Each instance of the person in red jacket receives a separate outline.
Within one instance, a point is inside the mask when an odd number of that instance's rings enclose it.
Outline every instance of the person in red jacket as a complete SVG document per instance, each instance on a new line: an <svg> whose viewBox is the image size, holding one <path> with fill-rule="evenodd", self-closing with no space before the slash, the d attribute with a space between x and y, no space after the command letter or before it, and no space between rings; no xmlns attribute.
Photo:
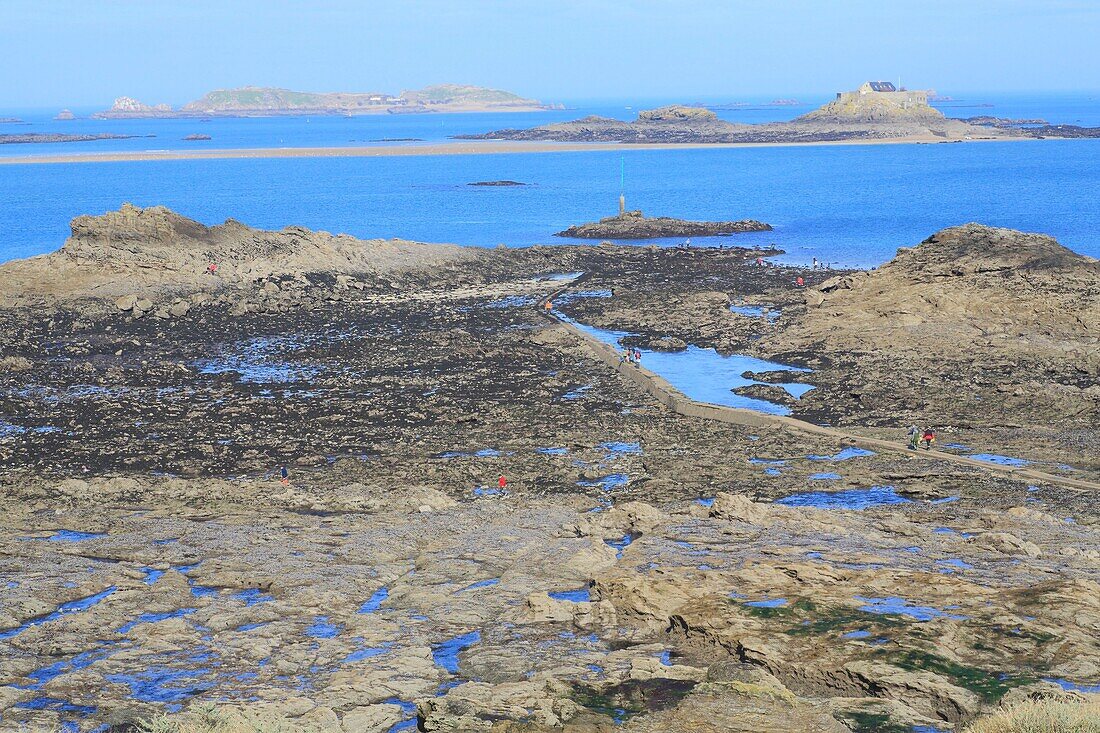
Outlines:
<svg viewBox="0 0 1100 733"><path fill-rule="evenodd" d="M796 280L796 284L799 288L804 286L804 280L802 276L798 276Z"/></svg>
<svg viewBox="0 0 1100 733"><path fill-rule="evenodd" d="M926 450L930 450L933 445L935 441L935 434L933 430L929 428L924 430L922 438L922 441Z"/></svg>
<svg viewBox="0 0 1100 733"><path fill-rule="evenodd" d="M506 476L501 475L498 480L498 485L501 490L505 490L507 483Z"/></svg>

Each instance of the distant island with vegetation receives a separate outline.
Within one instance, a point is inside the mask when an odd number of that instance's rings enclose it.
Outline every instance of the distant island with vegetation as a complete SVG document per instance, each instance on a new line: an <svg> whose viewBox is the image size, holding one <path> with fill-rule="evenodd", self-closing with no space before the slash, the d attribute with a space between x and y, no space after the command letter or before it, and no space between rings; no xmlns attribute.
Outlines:
<svg viewBox="0 0 1100 733"><path fill-rule="evenodd" d="M150 105L129 97L118 97L110 109L91 115L97 119L203 117L221 116L238 117L284 115L340 115L507 111L514 112L538 111L553 108L536 100L523 97L511 92L466 85L442 84L404 92L397 95L380 92L306 92L270 87L244 87L211 91L199 99L177 108L164 104Z"/></svg>

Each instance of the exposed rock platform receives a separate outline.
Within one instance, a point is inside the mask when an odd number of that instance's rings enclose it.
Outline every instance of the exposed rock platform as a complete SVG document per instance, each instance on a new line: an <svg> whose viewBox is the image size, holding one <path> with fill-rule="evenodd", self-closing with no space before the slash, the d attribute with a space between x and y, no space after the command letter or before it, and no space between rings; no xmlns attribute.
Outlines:
<svg viewBox="0 0 1100 733"><path fill-rule="evenodd" d="M715 236L751 232L772 231L771 225L753 220L714 222L691 221L668 217L645 217L642 212L637 210L602 219L597 222L573 226L554 235L567 238L621 240L700 236Z"/></svg>

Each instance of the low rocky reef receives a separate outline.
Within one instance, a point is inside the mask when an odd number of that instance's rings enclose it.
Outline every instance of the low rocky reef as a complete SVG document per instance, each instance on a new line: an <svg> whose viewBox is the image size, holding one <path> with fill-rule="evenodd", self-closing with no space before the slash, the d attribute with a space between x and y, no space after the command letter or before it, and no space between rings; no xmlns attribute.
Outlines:
<svg viewBox="0 0 1100 733"><path fill-rule="evenodd" d="M104 140L127 139L139 137L154 137L154 135L136 135L103 133L89 134L30 133L23 133L19 134L0 134L0 145L5 144L59 143L80 142L86 142Z"/></svg>
<svg viewBox="0 0 1100 733"><path fill-rule="evenodd" d="M1079 138L1100 136L1100 128L1042 124L1035 127L990 122L996 118L958 119L947 118L932 107L906 108L880 100L871 99L860 101L833 102L791 121L756 124L733 123L721 119L710 109L677 105L642 111L633 122L598 116L588 116L575 120L523 129L505 129L479 134L457 136L455 139L652 144L774 144L836 142L850 140L885 140L954 141L974 139L1036 137Z"/></svg>
<svg viewBox="0 0 1100 733"><path fill-rule="evenodd" d="M668 217L645 217L640 209L601 219L597 222L576 225L555 234L555 236L586 239L641 239L700 236L719 236L740 233L769 231L773 229L771 225L751 219L736 221L708 222L692 221Z"/></svg>

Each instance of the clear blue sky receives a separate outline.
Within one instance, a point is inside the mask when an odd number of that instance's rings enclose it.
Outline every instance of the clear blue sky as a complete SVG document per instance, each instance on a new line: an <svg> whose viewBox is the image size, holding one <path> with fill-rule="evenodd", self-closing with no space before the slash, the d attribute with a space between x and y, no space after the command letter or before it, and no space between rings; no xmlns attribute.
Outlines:
<svg viewBox="0 0 1100 733"><path fill-rule="evenodd" d="M902 79L908 85L942 91L1092 91L1100 87L1100 0L619 0L70 0L1 0L0 11L0 109L107 106L115 96L128 95L149 103L184 103L211 89L251 84L319 91L398 91L439 82L469 83L506 89L552 102L604 98L729 98L831 93L870 78Z"/></svg>

